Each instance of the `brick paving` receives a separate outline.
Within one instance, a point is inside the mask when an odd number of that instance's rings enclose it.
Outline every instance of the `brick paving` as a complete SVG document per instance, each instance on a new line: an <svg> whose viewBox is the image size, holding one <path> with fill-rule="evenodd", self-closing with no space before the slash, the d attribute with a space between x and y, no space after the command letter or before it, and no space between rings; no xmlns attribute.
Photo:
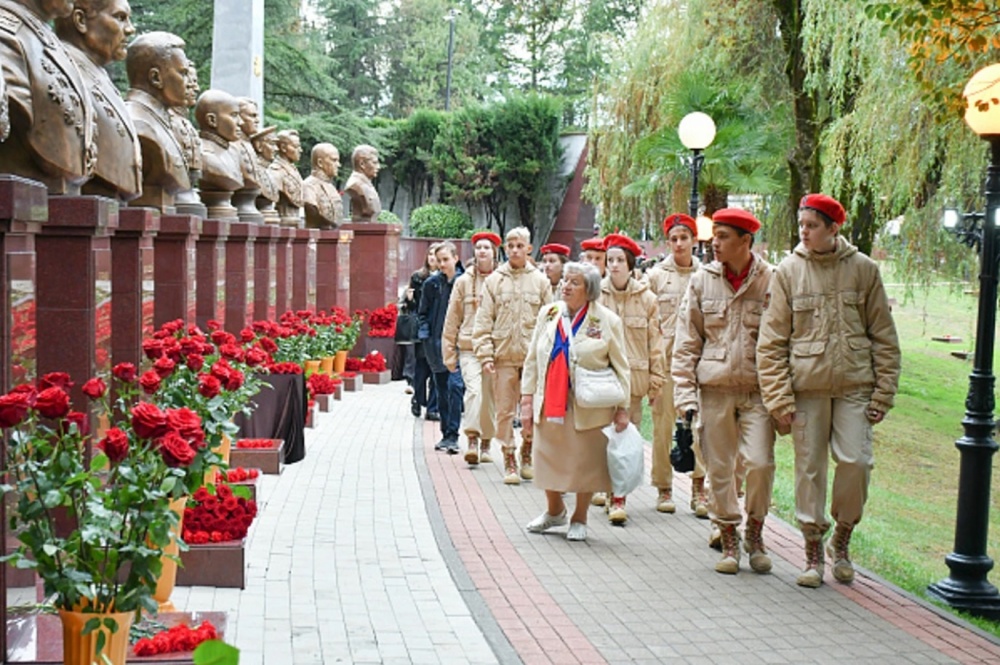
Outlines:
<svg viewBox="0 0 1000 665"><path fill-rule="evenodd" d="M774 518L764 532L775 562L772 575L754 575L743 557L743 570L735 578L713 572L717 553L707 548L708 522L696 519L687 508L690 485L685 477L675 480L676 515L655 513L655 490L643 486L628 499L629 525L610 527L601 509L591 508L588 541L570 544L559 533L528 535L522 526L544 508L544 495L528 481L518 487L504 486L499 463L470 470L460 457L432 451L438 437L436 425L412 418L399 382L348 394L307 433L307 458L276 476L265 477L260 490L261 513L247 541L247 589L177 588L173 600L180 609L229 611L228 641L239 647L243 664L382 663L819 663L862 662L903 663L1000 662L1000 642L862 572L851 587L830 583L815 591L794 585L802 553L798 533Z"/></svg>

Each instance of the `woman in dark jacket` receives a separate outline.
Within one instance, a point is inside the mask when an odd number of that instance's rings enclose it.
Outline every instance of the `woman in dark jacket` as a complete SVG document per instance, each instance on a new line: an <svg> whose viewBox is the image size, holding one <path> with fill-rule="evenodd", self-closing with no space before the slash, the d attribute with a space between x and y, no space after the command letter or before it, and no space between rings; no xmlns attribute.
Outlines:
<svg viewBox="0 0 1000 665"><path fill-rule="evenodd" d="M422 412L422 408L427 407L427 420L438 420L436 390L432 380L430 384L430 393L428 393L428 383L431 378L431 374L422 342L418 339L413 346L414 363L412 372L414 393L411 402L411 412L418 418ZM437 243L431 245L425 258L424 266L411 275L405 301L406 312L417 315L419 311L424 282L437 270L437 264L435 252Z"/></svg>

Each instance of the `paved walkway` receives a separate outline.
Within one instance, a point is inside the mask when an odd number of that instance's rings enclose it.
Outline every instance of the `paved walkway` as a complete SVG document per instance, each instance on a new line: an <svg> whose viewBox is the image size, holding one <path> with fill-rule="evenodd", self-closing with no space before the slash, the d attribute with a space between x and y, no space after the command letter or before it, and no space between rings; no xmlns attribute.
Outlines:
<svg viewBox="0 0 1000 665"><path fill-rule="evenodd" d="M794 585L802 549L796 532L772 518L764 534L776 563L772 575L758 576L746 569L735 577L719 575L712 569L718 554L706 547L708 525L686 510L689 487L686 479L677 479L678 514L667 516L654 512L655 491L643 486L629 498L629 525L611 528L600 509L592 509L587 543L569 543L560 534L530 535L522 528L544 505L542 493L527 482L518 487L503 486L500 465L469 469L460 458L433 451L437 425L412 418L400 382L346 394L307 434L307 458L276 476L266 476L260 488L261 511L247 542L247 589L177 588L173 598L179 609L229 611L231 624L226 639L241 649L241 664L390 663L821 663L862 662L903 663L1000 662L1000 642L863 574L849 587L829 583L819 590L805 590Z"/></svg>

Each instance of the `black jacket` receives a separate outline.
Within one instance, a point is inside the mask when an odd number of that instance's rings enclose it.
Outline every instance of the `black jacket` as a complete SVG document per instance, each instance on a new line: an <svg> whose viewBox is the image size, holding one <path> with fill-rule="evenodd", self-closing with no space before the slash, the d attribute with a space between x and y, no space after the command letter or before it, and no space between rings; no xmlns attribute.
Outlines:
<svg viewBox="0 0 1000 665"><path fill-rule="evenodd" d="M439 373L448 371L443 361L441 341L446 313L454 282L464 271L462 264L456 262L456 274L448 281L443 273L435 272L424 282L420 302L418 314L419 321L418 338L421 341L426 358L432 372Z"/></svg>

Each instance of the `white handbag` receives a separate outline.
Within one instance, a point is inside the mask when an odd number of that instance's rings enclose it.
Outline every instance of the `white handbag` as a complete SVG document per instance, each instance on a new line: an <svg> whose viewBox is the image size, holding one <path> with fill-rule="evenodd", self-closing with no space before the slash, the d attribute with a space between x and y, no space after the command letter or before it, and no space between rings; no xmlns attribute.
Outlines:
<svg viewBox="0 0 1000 665"><path fill-rule="evenodd" d="M605 408L618 406L626 404L626 397L621 383L611 367L598 370L589 370L577 365L574 370L573 387L576 401L579 406L587 408Z"/></svg>

